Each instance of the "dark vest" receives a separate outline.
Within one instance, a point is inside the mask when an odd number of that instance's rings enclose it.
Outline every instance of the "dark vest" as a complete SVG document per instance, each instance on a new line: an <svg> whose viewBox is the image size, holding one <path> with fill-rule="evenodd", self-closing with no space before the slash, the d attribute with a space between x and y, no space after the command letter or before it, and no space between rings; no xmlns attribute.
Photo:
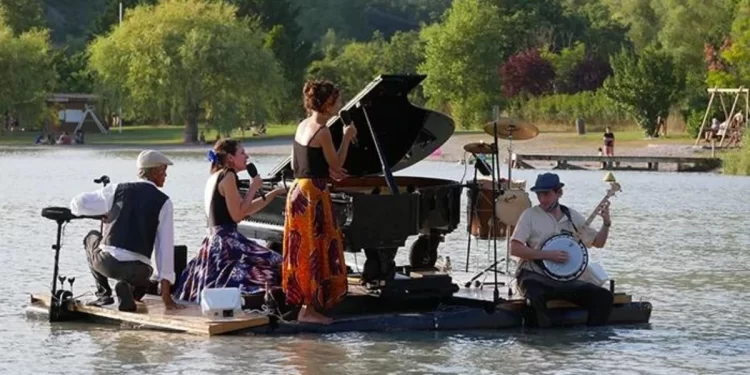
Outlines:
<svg viewBox="0 0 750 375"><path fill-rule="evenodd" d="M104 228L102 244L116 247L131 251L151 258L153 251L159 220L159 214L168 197L155 186L147 182L118 183L115 193L112 207L108 215L108 224Z"/></svg>

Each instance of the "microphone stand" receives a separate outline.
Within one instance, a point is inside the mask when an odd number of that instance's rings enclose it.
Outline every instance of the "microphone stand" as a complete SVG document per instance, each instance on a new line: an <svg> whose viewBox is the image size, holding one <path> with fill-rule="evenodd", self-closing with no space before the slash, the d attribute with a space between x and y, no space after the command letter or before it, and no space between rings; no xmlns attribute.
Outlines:
<svg viewBox="0 0 750 375"><path fill-rule="evenodd" d="M477 176L478 168L475 162L474 169L473 183L469 190L469 209L468 216L469 214L468 225L468 231L467 252L465 268L465 272L469 272L470 253L470 249L472 236L471 232L472 230L473 218L475 210L476 202L478 195L477 180ZM477 155L471 154L476 158Z"/></svg>
<svg viewBox="0 0 750 375"><path fill-rule="evenodd" d="M493 135L494 141L492 177L493 190L493 203L492 226L492 230L493 234L492 238L494 251L494 281L493 302L496 306L499 300L499 293L497 271L497 234L494 232L496 228L496 215L494 211L499 197L499 193L498 189L500 189L499 178L499 163L498 148L497 125L497 121L493 121ZM496 170L498 175L496 180Z"/></svg>

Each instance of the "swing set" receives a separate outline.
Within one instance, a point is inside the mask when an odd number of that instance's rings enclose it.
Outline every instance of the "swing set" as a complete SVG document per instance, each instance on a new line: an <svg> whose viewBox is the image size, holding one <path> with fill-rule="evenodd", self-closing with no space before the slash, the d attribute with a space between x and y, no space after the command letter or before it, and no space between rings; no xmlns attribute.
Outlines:
<svg viewBox="0 0 750 375"><path fill-rule="evenodd" d="M719 98L725 117L724 121L717 132L711 135L710 139L713 144L715 138L720 136L719 147L723 146L726 137L729 136L727 147L734 145L739 145L741 139L743 127L747 124L748 115L750 115L750 89L742 87L738 88L708 88L707 92L711 95L697 136L694 144L697 145L702 137L704 137L704 131L714 100L718 94ZM728 112L724 96L726 95L731 98L734 94L734 100L731 108ZM738 103L744 94L744 111L737 107Z"/></svg>

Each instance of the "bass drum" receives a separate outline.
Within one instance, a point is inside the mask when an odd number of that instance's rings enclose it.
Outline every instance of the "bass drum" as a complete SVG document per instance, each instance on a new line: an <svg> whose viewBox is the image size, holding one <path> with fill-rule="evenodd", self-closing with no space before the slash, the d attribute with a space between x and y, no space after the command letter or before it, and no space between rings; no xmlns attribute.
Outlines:
<svg viewBox="0 0 750 375"><path fill-rule="evenodd" d="M578 279L585 271L589 263L589 259L588 250L581 241L579 241L574 237L566 233L562 233L551 237L544 242L541 247L541 251L563 251L567 253L569 259L564 263L560 263L549 260L539 260L535 262L541 267L544 274L554 280L564 282Z"/></svg>
<svg viewBox="0 0 750 375"><path fill-rule="evenodd" d="M516 214L519 206L531 207L530 201L525 206L524 199L514 199L517 193L523 194L528 201L528 195L524 192L526 180L513 180L509 185L507 179L500 179L500 185L504 190L504 194L498 197L498 204L493 204L493 189L497 184L493 185L492 180L485 178L478 178L475 187L467 190L467 211L472 214L469 220L472 226L467 227L468 233L480 239L502 238L506 237L506 225L511 225L510 231L512 232L520 212ZM491 220L494 212L496 219L494 231ZM498 216L498 209L502 215ZM512 190L516 193L508 193Z"/></svg>
<svg viewBox="0 0 750 375"><path fill-rule="evenodd" d="M522 190L505 190L502 195L499 196L495 206L495 214L499 221L506 225L515 226L524 210L532 206L528 195L529 194Z"/></svg>

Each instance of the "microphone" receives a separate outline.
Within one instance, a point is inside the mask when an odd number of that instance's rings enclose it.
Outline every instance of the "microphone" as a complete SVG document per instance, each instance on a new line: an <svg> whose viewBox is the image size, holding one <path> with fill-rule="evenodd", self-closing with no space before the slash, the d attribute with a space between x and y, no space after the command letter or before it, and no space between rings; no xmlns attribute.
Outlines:
<svg viewBox="0 0 750 375"><path fill-rule="evenodd" d="M350 124L354 127L352 118L351 109L346 109L348 110L340 110L339 112L339 116L343 122L344 126L350 125ZM352 143L356 145L358 143L356 138L352 139Z"/></svg>
<svg viewBox="0 0 750 375"><path fill-rule="evenodd" d="M252 180L253 179L258 175L258 173L257 169L253 163L247 163L246 166L246 170ZM266 200L266 197L261 187L258 191L260 195L263 200Z"/></svg>

